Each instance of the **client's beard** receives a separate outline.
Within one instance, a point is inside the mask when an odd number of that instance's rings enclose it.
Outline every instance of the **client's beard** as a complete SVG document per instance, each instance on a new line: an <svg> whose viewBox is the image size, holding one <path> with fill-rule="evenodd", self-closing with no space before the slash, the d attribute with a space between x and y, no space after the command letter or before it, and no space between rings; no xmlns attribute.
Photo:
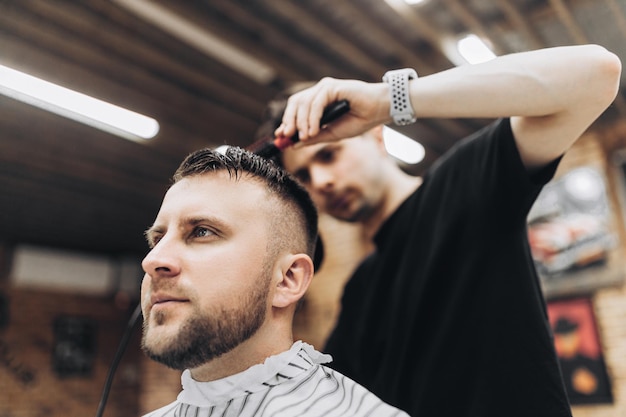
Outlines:
<svg viewBox="0 0 626 417"><path fill-rule="evenodd" d="M242 296L238 305L230 307L223 307L212 313L201 312L198 308L191 317L181 325L179 332L168 347L157 352L151 349L146 342L148 327L147 320L144 321L143 328L142 348L145 354L152 359L174 369L181 370L197 367L214 359L230 351L255 334L265 319L267 300L269 289L268 281L270 272L264 270L258 277L256 288L246 297Z"/></svg>

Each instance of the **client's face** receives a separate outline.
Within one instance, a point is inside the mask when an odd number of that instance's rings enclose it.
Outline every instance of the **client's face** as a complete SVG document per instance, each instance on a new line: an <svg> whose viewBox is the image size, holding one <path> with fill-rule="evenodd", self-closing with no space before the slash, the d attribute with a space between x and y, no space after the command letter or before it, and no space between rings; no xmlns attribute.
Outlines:
<svg viewBox="0 0 626 417"><path fill-rule="evenodd" d="M238 181L229 178L228 173L220 172L186 178L173 185L167 193L153 226L146 233L152 249L142 263L145 274L142 284L142 310L144 318L142 348L149 357L175 369L194 368L230 351L255 333L263 323L270 306L268 297L272 260L267 258L267 243L269 238L268 217L263 201L267 200L267 194L258 183L242 179Z"/></svg>

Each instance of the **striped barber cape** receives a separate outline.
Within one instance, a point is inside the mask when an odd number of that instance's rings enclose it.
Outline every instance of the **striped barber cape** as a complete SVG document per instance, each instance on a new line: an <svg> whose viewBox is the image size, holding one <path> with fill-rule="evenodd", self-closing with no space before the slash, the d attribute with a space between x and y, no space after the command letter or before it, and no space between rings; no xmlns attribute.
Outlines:
<svg viewBox="0 0 626 417"><path fill-rule="evenodd" d="M290 350L269 358L262 364L253 366L245 371L219 380L208 382L197 382L192 379L189 370L184 371L181 378L183 388L176 401L146 415L145 417L320 417L409 417L406 413L383 402L373 394L352 380L321 364L331 362L330 356L322 354L306 343L300 341L295 343Z"/></svg>

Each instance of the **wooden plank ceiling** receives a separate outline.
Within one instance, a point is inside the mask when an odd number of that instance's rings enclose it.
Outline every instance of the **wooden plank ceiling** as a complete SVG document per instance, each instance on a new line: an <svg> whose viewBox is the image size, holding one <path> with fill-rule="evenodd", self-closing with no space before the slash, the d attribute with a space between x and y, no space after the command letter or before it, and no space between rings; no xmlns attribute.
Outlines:
<svg viewBox="0 0 626 417"><path fill-rule="evenodd" d="M256 0L154 1L124 0L48 1L0 1L0 63L154 117L162 127L157 137L146 143L127 141L0 95L0 241L9 246L26 243L114 254L144 254L146 247L141 234L154 218L171 174L184 155L196 148L223 144L248 145L258 127L266 102L290 83L329 76L377 81L388 68L414 67L422 76L455 66L444 51L446 44L469 31L489 41L497 55L543 47L590 42L604 45L626 59L626 0L431 0L413 7L400 0ZM403 131L426 146L428 156L419 166L406 168L418 174L461 137L485 124L486 120L423 120ZM213 56L215 46L197 39L197 32L204 32L259 61L260 65L247 65L248 76ZM600 122L607 125L625 115L623 93Z"/></svg>

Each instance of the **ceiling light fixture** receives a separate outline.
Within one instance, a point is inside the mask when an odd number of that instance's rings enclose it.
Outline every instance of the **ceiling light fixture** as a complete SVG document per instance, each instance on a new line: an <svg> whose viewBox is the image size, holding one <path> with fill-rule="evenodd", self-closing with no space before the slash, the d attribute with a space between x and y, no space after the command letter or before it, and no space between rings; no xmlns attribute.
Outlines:
<svg viewBox="0 0 626 417"><path fill-rule="evenodd" d="M277 74L272 67L210 32L205 28L195 24L165 8L153 2L145 0L114 0L114 2L123 7L182 41L192 46L201 52L216 59L245 76L261 84L266 85L270 83L276 78Z"/></svg>
<svg viewBox="0 0 626 417"><path fill-rule="evenodd" d="M441 47L448 59L457 66L469 64L476 64L481 62L485 62L496 57L496 56L485 42L479 36L472 34L465 34L467 35L445 37L441 42Z"/></svg>
<svg viewBox="0 0 626 417"><path fill-rule="evenodd" d="M476 64L488 61L497 57L484 41L479 36L472 34L468 35L463 37L457 41L457 48L462 57L470 64Z"/></svg>
<svg viewBox="0 0 626 417"><path fill-rule="evenodd" d="M140 139L149 139L155 136L159 130L159 123L154 119L132 111L43 80L5 66L0 65L0 93L26 103L93 127L131 140Z"/></svg>
<svg viewBox="0 0 626 417"><path fill-rule="evenodd" d="M413 165L418 163L424 159L425 155L425 149L420 143L393 129L383 125L383 140L388 153L394 157L405 163Z"/></svg>

